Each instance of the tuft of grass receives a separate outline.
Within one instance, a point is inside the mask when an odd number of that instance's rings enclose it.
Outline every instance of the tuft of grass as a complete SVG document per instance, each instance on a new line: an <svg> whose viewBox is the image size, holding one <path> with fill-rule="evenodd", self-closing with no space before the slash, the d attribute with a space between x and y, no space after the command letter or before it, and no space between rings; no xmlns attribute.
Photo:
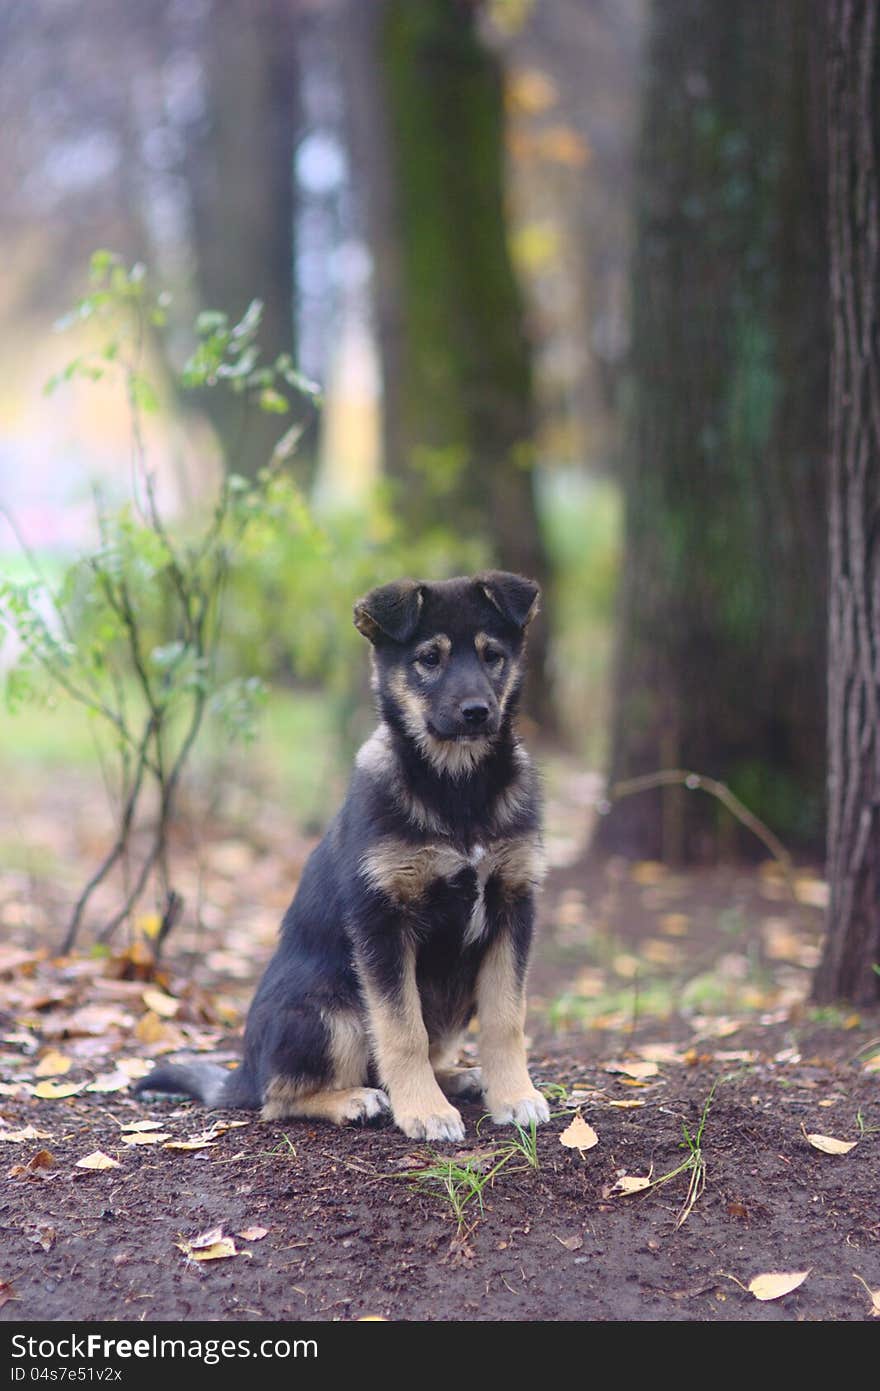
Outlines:
<svg viewBox="0 0 880 1391"><path fill-rule="evenodd" d="M692 1135L686 1123L682 1123L683 1139L680 1147L688 1149L688 1154L681 1164L652 1180L644 1192L659 1187L682 1175L688 1175L688 1185L684 1201L676 1217L675 1228L680 1228L688 1218L705 1187L707 1168L703 1147L703 1138L710 1110L718 1087L723 1079L719 1078L713 1083L702 1110L696 1131Z"/></svg>

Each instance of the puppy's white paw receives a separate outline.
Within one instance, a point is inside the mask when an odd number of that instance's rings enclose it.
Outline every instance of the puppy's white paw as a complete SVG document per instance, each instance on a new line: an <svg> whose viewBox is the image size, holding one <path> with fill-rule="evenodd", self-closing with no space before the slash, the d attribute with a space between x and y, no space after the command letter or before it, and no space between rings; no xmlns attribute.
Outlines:
<svg viewBox="0 0 880 1391"><path fill-rule="evenodd" d="M343 1122L366 1122L390 1110L389 1098L384 1091L374 1088L359 1088L353 1090L351 1097L346 1101L342 1115Z"/></svg>
<svg viewBox="0 0 880 1391"><path fill-rule="evenodd" d="M492 1120L496 1124L516 1124L524 1128L529 1128L532 1122L538 1125L548 1122L550 1118L549 1107L544 1097L538 1091L533 1091L530 1095L514 1101L499 1103L491 1107Z"/></svg>
<svg viewBox="0 0 880 1391"><path fill-rule="evenodd" d="M460 1142L465 1138L465 1129L459 1111L452 1106L432 1114L413 1116L396 1116L395 1120L400 1129L411 1139L420 1140Z"/></svg>

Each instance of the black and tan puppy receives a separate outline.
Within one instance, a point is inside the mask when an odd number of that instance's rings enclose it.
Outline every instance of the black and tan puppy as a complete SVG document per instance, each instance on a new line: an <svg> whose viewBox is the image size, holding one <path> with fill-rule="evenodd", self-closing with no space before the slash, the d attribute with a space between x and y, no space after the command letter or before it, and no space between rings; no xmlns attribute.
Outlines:
<svg viewBox="0 0 880 1391"><path fill-rule="evenodd" d="M412 1139L459 1141L465 1134L460 1114L450 1098L481 1090L495 1123L547 1121L548 1106L529 1078L523 1031L525 977L532 935L535 893L543 871L537 779L512 727L521 683L525 632L537 608L538 587L515 574L489 572L431 584L404 580L374 590L355 605L355 623L374 648L374 682L382 723L360 750L346 801L308 863L283 923L280 944L263 977L248 1014L243 1064L232 1074L216 1064L159 1065L136 1089L185 1092L212 1106L261 1107L263 1118L320 1117L339 1124L372 1118L390 1107L395 1123ZM462 1032L477 1013L481 1069L456 1069Z"/></svg>

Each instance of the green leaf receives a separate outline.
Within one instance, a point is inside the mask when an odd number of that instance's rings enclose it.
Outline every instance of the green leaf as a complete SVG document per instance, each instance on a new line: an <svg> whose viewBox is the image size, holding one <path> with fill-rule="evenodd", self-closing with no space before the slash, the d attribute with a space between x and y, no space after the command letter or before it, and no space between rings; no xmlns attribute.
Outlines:
<svg viewBox="0 0 880 1391"><path fill-rule="evenodd" d="M265 388L259 393L258 402L260 409L267 413L284 414L289 411L289 403L286 397L272 388Z"/></svg>

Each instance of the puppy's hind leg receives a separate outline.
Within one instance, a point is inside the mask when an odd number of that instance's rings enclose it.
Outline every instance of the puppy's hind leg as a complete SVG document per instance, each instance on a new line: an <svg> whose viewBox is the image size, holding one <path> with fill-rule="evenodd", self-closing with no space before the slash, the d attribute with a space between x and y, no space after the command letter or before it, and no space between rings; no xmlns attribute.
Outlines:
<svg viewBox="0 0 880 1391"><path fill-rule="evenodd" d="M322 1011L322 1023L327 1034L326 1081L318 1086L314 1077L299 1076L280 1070L270 1078L263 1095L262 1119L304 1118L323 1119L340 1126L352 1122L367 1122L389 1111L389 1100L383 1091L363 1085L368 1077L369 1053L362 1020L355 1011L328 1011Z"/></svg>
<svg viewBox="0 0 880 1391"><path fill-rule="evenodd" d="M432 1042L429 1055L436 1081L445 1095L450 1098L478 1100L482 1098L484 1090L482 1071L479 1067L466 1067L457 1065L462 1045L463 1034L457 1033L449 1038Z"/></svg>

